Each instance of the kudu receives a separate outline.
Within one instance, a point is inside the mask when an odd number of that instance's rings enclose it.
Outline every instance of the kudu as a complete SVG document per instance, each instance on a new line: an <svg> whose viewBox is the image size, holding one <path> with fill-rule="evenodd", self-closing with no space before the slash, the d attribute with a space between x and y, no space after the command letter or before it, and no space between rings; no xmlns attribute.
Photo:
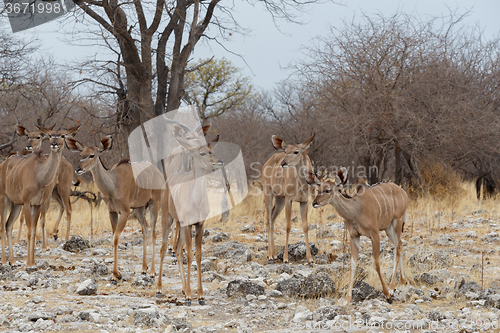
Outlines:
<svg viewBox="0 0 500 333"><path fill-rule="evenodd" d="M53 229L54 238L57 239L58 231L58 227L63 215L64 211L66 211L67 224L66 227L66 236L65 240L69 240L70 236L70 232L72 208L70 197L71 187L73 184L73 168L70 162L69 162L62 156L59 166L57 177L57 182L52 193L52 197L59 205L59 214ZM45 136L43 133L37 132L31 132L21 125L17 125L16 130L19 135L28 137L28 143L25 149L29 152L33 152L41 150L41 146ZM42 227L42 249L46 249L47 247L45 225L45 218L46 212L50 203L50 199L42 207L41 217ZM21 215L18 237L18 242L20 239L23 222L23 215ZM51 126L50 131L55 126Z"/></svg>
<svg viewBox="0 0 500 333"><path fill-rule="evenodd" d="M391 182L380 183L372 186L362 183L356 184L356 192L352 197L344 194L342 190L347 180L347 172L346 168L341 168L335 177L335 182L321 180L311 171L306 172L308 183L318 187L318 194L313 203L313 207L317 208L330 203L344 219L345 225L351 237L350 245L351 255L351 268L348 291L345 300L347 304L351 303L355 271L359 252L360 236L365 236L371 239L376 271L380 279L384 295L390 304L395 287L398 264L400 268L400 281L404 284L405 282L401 252L402 248L401 236L406 218L406 212L409 201L407 193L399 186ZM380 231L385 231L388 237L395 247L394 266L391 283L388 290L382 276L379 260L380 252Z"/></svg>
<svg viewBox="0 0 500 333"><path fill-rule="evenodd" d="M6 231L9 245L9 261L12 265L14 258L12 248L12 227L22 207L28 229L28 253L26 267L32 267L35 263L34 255L35 243L35 232L40 213L41 206L50 196L55 185L65 137L76 132L80 126L67 130L53 131L37 125L39 131L49 136L51 152L47 158L41 158L41 153L26 155L16 155L9 158L0 165L0 207L2 234L2 264L6 263L4 249L5 235ZM7 203L11 205L10 214L6 221Z"/></svg>
<svg viewBox="0 0 500 333"><path fill-rule="evenodd" d="M276 150L284 150L284 152L276 153L262 166L262 182L265 205L265 215L268 232L268 258L271 264L276 258L276 249L274 241L274 224L276 219L285 207L286 223L286 238L283 259L284 264L288 262L288 248L289 234L291 230L291 222L292 202L296 201L300 203L300 207L303 231L305 236L307 262L312 263L312 258L309 245L307 211L308 213L308 202L310 194L308 185L305 178L305 171L312 169L311 161L307 153L315 135L315 133L301 144L293 145L287 144L284 140L275 135L272 136L272 143Z"/></svg>
<svg viewBox="0 0 500 333"><path fill-rule="evenodd" d="M161 297L163 263L167 245L167 239L173 222L178 230L178 238L175 251L187 305L191 305L191 288L190 283L192 256L192 226L195 226L195 237L196 259L198 275L198 287L197 292L199 305L205 305L204 301L201 274L202 241L204 226L204 222L210 211L207 193L207 187L205 175L223 166L222 161L212 154L212 149L218 141L218 137L213 141L208 146L193 137L189 140L182 140L185 133L196 134L178 125L173 125L173 135L185 151L179 151L177 156L170 154L166 161L166 165L173 165L172 160L176 160L184 153L188 153L191 166L186 170L181 169L171 174L167 174L166 188L163 192L161 201L162 213L162 245L160 251L160 270L157 285L157 297ZM184 273L182 251L185 244L187 259L187 279Z"/></svg>
<svg viewBox="0 0 500 333"><path fill-rule="evenodd" d="M155 226L158 213L161 190L138 186L129 159L124 159L110 170L106 170L99 156L112 148L112 140L110 136L106 136L101 141L99 147L87 147L72 138L67 138L66 143L71 151L80 153L80 162L76 171L79 175L90 171L99 190L108 208L113 235L114 253L114 261L112 282L116 283L121 277L118 267L118 246L119 238L127 222L131 208L134 209L142 229L143 237L143 253L142 274L147 273L147 247L148 225L145 218L145 210L148 205L150 210L153 249L152 256L151 273L154 277L155 269L154 265L155 259L154 245L156 240ZM159 170L149 162L142 162L141 169L145 171L141 175L144 184L150 181L164 181L163 176Z"/></svg>

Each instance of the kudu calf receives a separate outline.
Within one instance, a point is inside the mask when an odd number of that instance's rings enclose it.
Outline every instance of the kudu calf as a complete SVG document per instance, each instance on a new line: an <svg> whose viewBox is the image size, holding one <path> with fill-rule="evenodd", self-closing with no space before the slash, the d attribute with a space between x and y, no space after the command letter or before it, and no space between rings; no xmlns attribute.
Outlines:
<svg viewBox="0 0 500 333"><path fill-rule="evenodd" d="M135 209L136 215L142 228L143 238L143 253L142 274L147 273L147 247L148 225L145 218L145 209L149 205L150 211L153 249L151 269L151 276L155 274L154 262L155 256L154 246L156 238L155 227L158 214L161 191L149 188L142 188L137 185L129 159L124 159L110 170L105 168L100 158L101 154L110 150L112 145L112 138L108 136L101 140L99 147L87 147L72 138L67 138L66 143L71 151L80 153L80 162L76 171L79 175L90 171L99 190L108 208L113 235L114 253L113 279L114 284L121 276L118 267L118 257L117 253L119 238L127 222L131 208ZM164 179L160 171L149 162L142 162L141 169L145 171L141 174L144 178L143 183L160 179L162 183Z"/></svg>
<svg viewBox="0 0 500 333"><path fill-rule="evenodd" d="M54 238L57 239L58 229L59 224L65 210L67 220L65 241L70 239L70 232L72 208L70 197L71 187L73 184L73 168L70 162L69 162L62 156L59 166L57 176L57 182L52 193L52 197L59 205L59 214L53 229ZM33 152L41 150L41 146L43 141L46 136L42 133L37 131L31 132L21 125L17 125L16 130L19 135L28 137L28 143L25 149L29 152ZM45 225L46 220L45 218L46 212L50 203L50 198L42 207L41 217L42 227L42 250L47 248ZM23 219L23 215L21 215L18 237L18 241L19 241L22 229ZM55 126L51 126L50 131Z"/></svg>
<svg viewBox="0 0 500 333"><path fill-rule="evenodd" d="M315 135L314 134L301 144L293 145L287 144L284 140L274 135L272 137L273 146L278 150L284 150L284 152L276 153L262 166L262 178L261 182L263 187L265 206L265 215L268 232L268 258L271 264L276 258L276 248L274 242L274 223L281 211L285 208L286 220L287 224L286 229L286 238L283 258L283 262L288 263L288 247L289 235L291 228L291 222L292 202L297 201L300 203L300 207L303 231L305 236L307 262L312 263L308 235L308 225L307 216L309 195L310 197L309 186L306 181L305 176L306 171L312 169L312 165L309 157L307 154L310 146Z"/></svg>
<svg viewBox="0 0 500 333"><path fill-rule="evenodd" d="M0 165L0 209L2 233L2 264L6 263L4 249L5 235L6 231L9 245L9 261L12 265L14 258L12 248L12 227L22 207L28 229L28 253L26 267L32 267L35 263L34 255L36 226L40 215L41 206L50 196L56 183L57 172L60 164L65 137L76 132L79 127L75 127L69 130L53 131L37 125L39 131L45 134L49 137L51 152L47 158L42 158L40 153L27 155L16 155L9 158ZM7 204L11 205L10 215L6 222Z"/></svg>
<svg viewBox="0 0 500 333"><path fill-rule="evenodd" d="M218 141L218 137L207 146L196 139L192 140L183 140L183 134L190 129L186 130L177 125L173 125L173 135L185 151L179 151L179 156L171 155L166 161L167 166L171 163L170 159L175 160L183 153L188 153L191 166L186 170L181 169L169 175L166 182L166 188L163 192L161 201L162 213L162 244L160 252L160 270L157 285L157 296L161 297L163 262L167 245L167 240L173 221L179 231L175 251L181 277L183 289L186 299L186 305L191 305L191 289L190 284L192 253L192 226L195 226L195 237L196 257L198 276L198 301L200 305L205 305L204 301L201 274L202 239L205 219L210 212L205 175L223 166L222 161L212 154L212 149ZM187 260L187 279L184 273L182 251L184 244L186 248Z"/></svg>
<svg viewBox="0 0 500 333"><path fill-rule="evenodd" d="M395 287L398 264L400 268L400 277L401 283L405 283L401 253L402 249L401 236L406 218L406 212L409 201L407 193L399 186L391 182L380 183L372 186L367 185L363 183L356 186L356 194L351 197L343 193L342 189L347 180L347 172L345 168L341 168L335 178L335 182L321 180L311 171L306 172L308 183L318 187L318 194L313 203L313 207L317 208L330 203L344 219L345 225L351 237L350 245L351 255L351 271L348 290L345 300L347 304L351 303L355 271L359 252L360 236L365 236L371 239L376 270L381 282L383 293L390 304ZM385 231L390 240L395 245L394 266L391 283L388 290L383 280L379 262L380 250L380 231Z"/></svg>

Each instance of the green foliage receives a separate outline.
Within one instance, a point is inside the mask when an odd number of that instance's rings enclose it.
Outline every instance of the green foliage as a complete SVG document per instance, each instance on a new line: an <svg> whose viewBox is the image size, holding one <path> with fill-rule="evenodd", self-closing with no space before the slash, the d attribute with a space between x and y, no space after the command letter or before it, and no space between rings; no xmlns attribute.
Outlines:
<svg viewBox="0 0 500 333"><path fill-rule="evenodd" d="M233 65L229 60L224 58L217 60L205 59L201 59L196 63L192 65L193 70L189 71L186 75L185 80L185 94L183 99L186 103L196 105L200 114L200 118L205 119L218 116L229 110L233 109L243 104L246 100L252 96L252 86L249 79L241 75L241 70Z"/></svg>

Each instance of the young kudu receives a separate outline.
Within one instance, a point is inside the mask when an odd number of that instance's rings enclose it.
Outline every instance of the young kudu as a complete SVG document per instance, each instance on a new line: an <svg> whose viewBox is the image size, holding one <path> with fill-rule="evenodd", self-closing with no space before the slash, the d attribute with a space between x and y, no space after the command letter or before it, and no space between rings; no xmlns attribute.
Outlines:
<svg viewBox="0 0 500 333"><path fill-rule="evenodd" d="M52 198L58 203L60 208L58 217L52 233L57 240L58 228L65 209L66 212L67 223L66 230L66 236L65 240L69 240L70 236L70 232L72 208L70 197L71 187L73 184L73 168L70 162L69 162L62 156L59 166L57 177L57 182L52 193ZM31 132L21 125L18 125L16 130L19 135L28 137L28 143L25 149L29 152L33 152L41 150L42 141L45 137L44 133L36 132ZM47 203L42 206L41 218L43 238L42 249L47 249L45 225L45 218L46 212L50 203L50 198ZM19 241L21 234L23 222L23 215L21 215L18 237L18 241ZM52 130L53 126L48 129Z"/></svg>
<svg viewBox="0 0 500 333"><path fill-rule="evenodd" d="M318 194L313 203L313 207L317 208L330 203L344 219L344 223L351 237L350 245L351 255L351 271L348 290L345 300L347 304L351 302L355 271L359 252L360 236L365 236L371 239L376 270L381 282L383 292L388 302L391 303L395 287L398 263L400 267L400 283L405 283L401 253L402 249L401 236L406 218L406 212L409 201L407 193L399 186L391 182L380 183L372 186L363 183L356 186L356 193L353 197L343 194L342 190L347 180L347 172L345 168L341 168L335 178L335 182L319 180L311 171L307 171L307 179L310 184L318 187ZM381 274L379 259L380 253L380 231L385 231L390 240L395 245L394 266L391 283L388 290Z"/></svg>
<svg viewBox="0 0 500 333"><path fill-rule="evenodd" d="M198 276L198 287L197 291L199 305L205 305L201 277L202 240L204 227L204 222L210 211L207 192L206 180L204 176L223 166L222 161L212 154L212 149L218 140L218 137L207 146L196 139L183 140L183 136L188 132L194 135L196 134L175 124L173 130L173 135L188 155L191 163L189 170L180 170L169 175L166 184L166 188L163 192L161 201L162 213L162 244L160 252L160 270L157 285L157 297L161 297L163 262L167 245L167 239L174 221L178 230L178 238L175 250L176 255L187 305L191 305L191 288L190 284L192 253L192 226L195 225L195 237L196 257ZM187 260L187 280L184 273L182 251L184 244L186 248ZM178 156L170 155L171 159L175 160L184 153L180 150ZM166 165L172 162L167 158Z"/></svg>
<svg viewBox="0 0 500 333"><path fill-rule="evenodd" d="M312 165L309 157L307 154L310 146L315 135L314 134L301 144L293 145L289 145L282 139L274 135L272 137L273 146L278 150L284 150L284 152L276 153L266 162L262 168L262 183L264 195L265 207L265 215L268 232L268 258L271 264L276 258L276 248L274 242L274 224L276 219L285 207L286 220L287 224L286 229L286 238L283 259L284 264L288 262L288 247L289 235L291 228L291 222L292 202L297 201L300 203L300 207L303 231L305 236L307 262L312 263L308 235L308 225L307 216L309 195L310 197L309 186L306 181L305 176L306 171L312 169Z"/></svg>
<svg viewBox="0 0 500 333"><path fill-rule="evenodd" d="M72 138L67 138L66 143L71 151L80 153L80 162L76 171L79 175L90 171L99 190L108 207L114 240L114 251L113 282L122 278L118 268L118 244L120 235L125 227L130 213L130 208L134 209L142 229L143 237L143 257L142 274L147 273L147 247L148 225L145 218L145 209L149 205L150 211L152 234L153 249L151 269L151 276L155 273L154 263L155 257L154 245L156 238L155 227L158 214L161 190L153 190L154 187L144 188L138 186L135 179L131 163L126 158L108 171L101 162L100 155L110 150L112 145L112 138L108 136L101 140L99 147L87 147ZM160 171L150 163L143 161L141 177L145 177L141 181L143 185L150 181L159 181L163 184L164 178Z"/></svg>
<svg viewBox="0 0 500 333"><path fill-rule="evenodd" d="M12 265L14 258L12 248L12 227L22 207L28 229L28 253L26 267L32 267L35 263L34 255L36 226L40 215L41 205L49 198L55 185L65 137L76 132L79 127L75 127L69 130L53 131L37 125L39 131L49 136L51 152L47 158L42 158L40 153L27 155L16 155L9 158L0 166L0 209L2 233L2 264L6 263L4 249L5 233L6 231L9 245L9 261ZM11 208L9 217L6 222L7 206L10 202Z"/></svg>

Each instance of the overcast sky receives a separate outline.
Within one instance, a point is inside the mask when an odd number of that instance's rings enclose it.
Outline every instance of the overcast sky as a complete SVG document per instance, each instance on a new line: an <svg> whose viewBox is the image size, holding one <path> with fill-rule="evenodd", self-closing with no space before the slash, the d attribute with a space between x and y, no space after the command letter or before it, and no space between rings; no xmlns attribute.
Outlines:
<svg viewBox="0 0 500 333"><path fill-rule="evenodd" d="M227 57L246 74L255 86L265 89L272 89L276 83L287 78L289 72L285 68L293 61L304 57L301 51L301 47L310 45L312 39L318 36L324 36L329 33L329 26L340 26L344 19L349 21L361 17L362 13L372 16L379 14L386 16L399 12L410 13L422 17L444 15L448 14L450 9L464 13L470 9L470 13L465 22L469 25L479 24L483 28L487 39L498 35L500 31L500 21L498 17L500 10L500 0L456 0L452 1L422 0L344 0L344 6L331 3L311 6L308 12L302 13L296 18L304 23L300 25L283 21L277 21L278 29L270 16L260 4L253 7L240 0L235 0L236 11L235 16L240 24L251 31L245 36L235 35L232 40L223 44L231 53L216 44L204 44L195 51L194 58L209 57L213 55L217 58ZM35 35L39 38L42 48L40 52L52 53L60 61L65 61L78 56L84 56L95 51L91 48L83 49L76 49L67 45L63 40L64 36L59 30L57 23L50 23L16 34L28 37Z"/></svg>

